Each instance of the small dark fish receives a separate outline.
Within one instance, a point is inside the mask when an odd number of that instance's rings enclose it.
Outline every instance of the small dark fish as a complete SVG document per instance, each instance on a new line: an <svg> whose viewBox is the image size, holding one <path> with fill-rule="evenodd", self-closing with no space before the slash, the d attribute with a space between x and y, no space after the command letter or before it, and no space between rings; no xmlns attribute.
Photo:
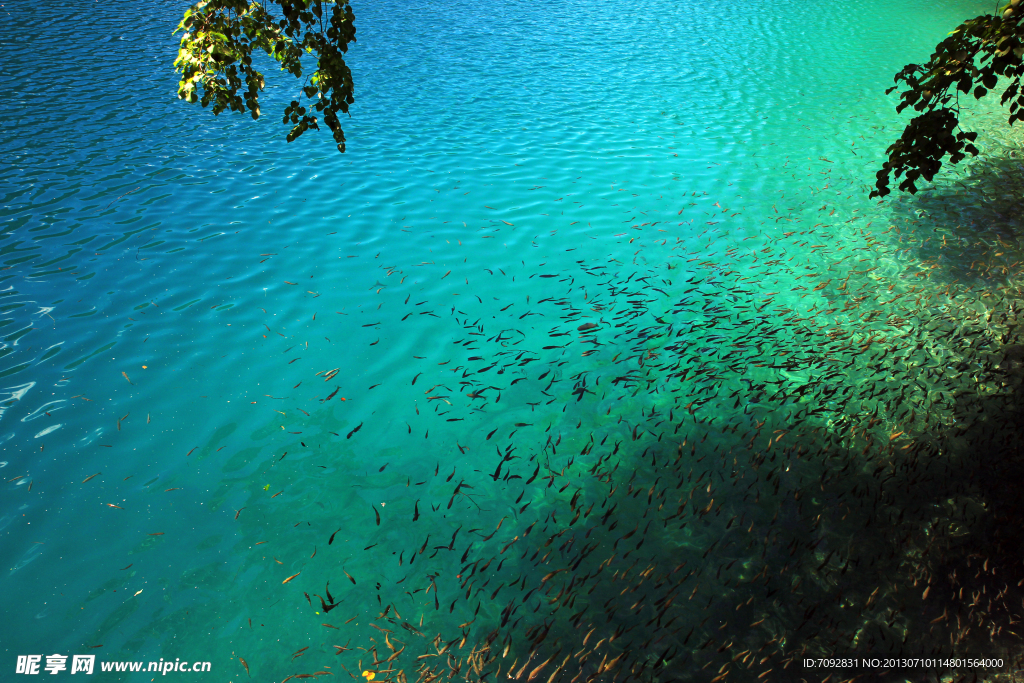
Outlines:
<svg viewBox="0 0 1024 683"><path fill-rule="evenodd" d="M97 473L92 475L91 475L84 479L81 483L85 483L102 473Z"/></svg>
<svg viewBox="0 0 1024 683"><path fill-rule="evenodd" d="M418 510L418 503L419 501L417 500L414 505L414 514L413 521L417 521L420 515L419 511Z"/></svg>
<svg viewBox="0 0 1024 683"><path fill-rule="evenodd" d="M239 656L239 661L241 662L247 673L247 674L251 679L251 674L249 673L249 669L248 665L244 659L240 657Z"/></svg>
<svg viewBox="0 0 1024 683"><path fill-rule="evenodd" d="M373 510L375 514L376 520L376 526L380 526L381 521L379 513L374 506Z"/></svg>
<svg viewBox="0 0 1024 683"><path fill-rule="evenodd" d="M586 323L579 326L577 331L585 331L593 329L598 327L598 325L594 323Z"/></svg>
<svg viewBox="0 0 1024 683"><path fill-rule="evenodd" d="M328 401L332 398L337 394L340 389L340 387L336 387L336 389L321 402L325 402Z"/></svg>
<svg viewBox="0 0 1024 683"><path fill-rule="evenodd" d="M340 528L338 530L331 534L330 539L329 537L328 545L332 544L334 539Z"/></svg>
<svg viewBox="0 0 1024 683"><path fill-rule="evenodd" d="M383 472L389 463L385 463L380 469L379 467L379 472Z"/></svg>
<svg viewBox="0 0 1024 683"><path fill-rule="evenodd" d="M541 580L542 583L545 583L552 578L561 572L568 571L568 569L562 569L550 572L544 576Z"/></svg>
<svg viewBox="0 0 1024 683"><path fill-rule="evenodd" d="M359 425L347 434L346 438L349 439L357 432L361 429L361 428L363 424L362 421Z"/></svg>
<svg viewBox="0 0 1024 683"><path fill-rule="evenodd" d="M317 595L321 603L323 612L326 614L332 609L339 605L333 603L329 604L324 601L323 597Z"/></svg>

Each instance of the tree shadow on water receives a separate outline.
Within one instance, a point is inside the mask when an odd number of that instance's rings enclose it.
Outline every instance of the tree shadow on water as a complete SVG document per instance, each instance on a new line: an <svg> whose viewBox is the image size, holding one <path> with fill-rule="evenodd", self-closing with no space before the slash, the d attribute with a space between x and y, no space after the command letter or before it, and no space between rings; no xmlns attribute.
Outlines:
<svg viewBox="0 0 1024 683"><path fill-rule="evenodd" d="M1010 149L1000 153L978 158L950 168L932 185L913 195L902 195L889 204L892 213L890 222L900 233L900 241L908 246L908 255L918 262L931 267L930 279L943 285L955 283L978 289L1003 286L1019 278L1024 248L1024 149Z"/></svg>

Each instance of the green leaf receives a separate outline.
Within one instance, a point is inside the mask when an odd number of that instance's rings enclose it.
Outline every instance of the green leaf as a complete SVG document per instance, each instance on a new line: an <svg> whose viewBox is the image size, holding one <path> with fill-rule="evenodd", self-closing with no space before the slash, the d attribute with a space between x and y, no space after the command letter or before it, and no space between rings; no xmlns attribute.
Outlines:
<svg viewBox="0 0 1024 683"><path fill-rule="evenodd" d="M252 53L257 49L278 61L282 70L298 78L303 74L303 54L314 55L318 63L309 85L299 89L308 98L316 98L313 105L334 133L335 143L345 141L336 112L348 112L348 105L354 101L351 73L341 56L355 39L354 15L346 0L270 0L266 6L251 0L202 0L185 11L175 33L183 32L174 66L179 73L178 97L192 103L199 102L204 107L211 105L215 116L227 109L241 113L247 112L256 120L260 115L259 94L265 87L264 76L252 67ZM295 100L284 110L283 123L293 125L287 136L289 143L310 128L319 129L316 117L306 115L306 109ZM326 36L317 17L322 16L322 3L334 5ZM343 153L344 143L337 147Z"/></svg>

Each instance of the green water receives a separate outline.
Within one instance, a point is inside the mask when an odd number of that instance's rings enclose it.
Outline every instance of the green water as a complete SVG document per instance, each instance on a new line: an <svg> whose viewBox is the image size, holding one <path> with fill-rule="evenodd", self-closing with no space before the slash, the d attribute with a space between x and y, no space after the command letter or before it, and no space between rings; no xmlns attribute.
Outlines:
<svg viewBox="0 0 1024 683"><path fill-rule="evenodd" d="M992 9L987 3L857 3L836 8L790 2L747 5L643 2L355 4L358 34L349 58L357 86L345 156L313 133L288 146L276 118L215 117L175 100L173 27L185 6L6 4L8 36L0 44L6 89L2 221L0 410L3 668L27 654L97 654L97 661L209 660L212 673L167 675L234 681L270 680L317 672L416 681L424 664L450 671L436 651L454 639L460 677L490 670L488 680L553 675L564 681L633 676L640 680L823 680L798 664L806 656L1003 652L1016 612L966 607L961 582L991 556L993 593L1023 578L1012 541L1017 460L994 461L996 437L1013 445L1017 379L992 371L1018 334L1020 145L993 103L964 105L989 157L963 164L914 197L866 200L885 151L905 123L884 91L903 64L921 60L956 23ZM268 77L266 113L292 99L282 79ZM96 673L106 680L151 680L153 673ZM328 589L339 605L322 614Z"/></svg>

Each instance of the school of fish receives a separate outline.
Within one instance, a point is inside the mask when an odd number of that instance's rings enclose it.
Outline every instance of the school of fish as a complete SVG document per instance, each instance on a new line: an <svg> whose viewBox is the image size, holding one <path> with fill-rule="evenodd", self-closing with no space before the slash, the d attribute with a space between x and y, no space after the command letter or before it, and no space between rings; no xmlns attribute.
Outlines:
<svg viewBox="0 0 1024 683"><path fill-rule="evenodd" d="M518 273L467 263L437 271L435 278L545 279L546 297L484 301L470 285L455 304L398 296L368 311L366 325L382 332L370 345L387 354L387 330L415 314L448 319L448 360L432 366L415 364L389 382L424 392L407 415L375 416L422 440L425 458L397 473L372 465L383 487L404 487L404 494L364 510L366 550L316 566L304 595L313 619L342 614L322 626L345 675L383 681L711 681L859 680L864 671L807 672L803 658L986 652L1020 641L1024 572L1014 532L1024 520L1014 488L1021 478L1024 361L1012 244L943 235L936 254L910 223L881 230L854 226L846 224L736 231L708 220L695 245L650 221L625 228L607 259L523 265ZM320 453L361 440L374 445L374 422L363 416L327 436ZM331 407L342 385L350 403L358 388L334 367L307 378L328 382L318 404ZM377 296L405 280L404 268L389 265L370 289ZM455 443L433 444L431 435L454 421L467 425ZM906 680L922 672L872 672L873 680ZM949 273L970 254L973 262L956 283ZM325 546L336 546L337 525L322 532ZM295 679L335 674L322 668L294 674ZM900 252L914 252L913 266L894 261Z"/></svg>

